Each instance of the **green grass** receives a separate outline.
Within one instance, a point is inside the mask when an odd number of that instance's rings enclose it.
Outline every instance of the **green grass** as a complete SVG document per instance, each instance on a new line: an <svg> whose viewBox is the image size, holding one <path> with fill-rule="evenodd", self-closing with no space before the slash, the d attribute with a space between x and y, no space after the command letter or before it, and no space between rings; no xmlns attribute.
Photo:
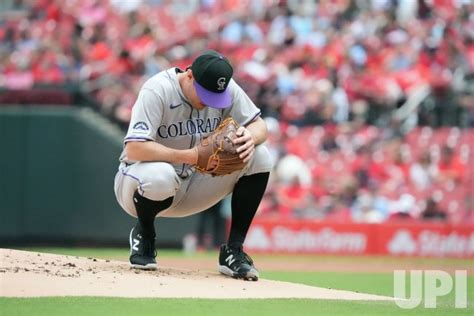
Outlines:
<svg viewBox="0 0 474 316"><path fill-rule="evenodd" d="M262 272L261 277L267 279L292 282L297 283L327 288L354 291L365 293L375 294L389 296L393 296L393 276L390 274L386 274L380 273L374 274L356 273L358 274L348 273L324 272L275 272Z"/></svg>
<svg viewBox="0 0 474 316"><path fill-rule="evenodd" d="M262 278L274 280L293 282L303 284L328 288L355 291L366 293L388 296L393 296L393 274L371 274L361 273L355 274L351 273L321 272L263 272ZM468 300L472 308L474 308L474 276L468 276ZM446 296L446 301L455 301L450 297Z"/></svg>
<svg viewBox="0 0 474 316"><path fill-rule="evenodd" d="M426 309L421 306L412 310L405 310L400 308L392 302L371 302L293 299L251 300L220 300L198 299L135 299L84 297L66 297L30 298L0 298L0 316L7 316L26 315L30 316L81 315L125 315L129 316L164 315L168 316L175 315L224 315L228 316L237 315L241 316L264 315L286 316L315 315L445 315L474 315L474 277L468 277L468 309L454 309L454 293L438 298L438 307L434 309ZM391 296L393 295L393 278L391 274L377 273L372 274L360 273L294 272L276 272L264 271L261 278L293 282L316 286ZM124 250L106 249L50 249L34 249L40 251L90 257L125 259L128 252ZM184 256L178 251L162 251L160 256ZM215 253L204 253L197 256L215 256ZM337 260L348 260L347 256L338 259ZM371 259L364 257L362 261Z"/></svg>
<svg viewBox="0 0 474 316"><path fill-rule="evenodd" d="M401 309L393 303L381 302L314 300L281 299L263 300L220 300L198 299L133 299L86 297L53 297L49 298L31 298L27 299L11 298L0 298L0 314L7 316L26 315L45 316L66 315L70 316L81 315L114 315L118 316L145 315L234 315L238 316L287 315L393 315L473 315L472 300L469 309L454 309L449 297L441 298L436 309L426 309L421 307L411 310L405 310Z"/></svg>
<svg viewBox="0 0 474 316"><path fill-rule="evenodd" d="M246 315L250 316L271 315L292 315L296 316L313 315L453 315L472 315L473 310L456 310L447 308L403 310L390 303L372 302L352 302L323 300L319 301L309 300L222 300L174 299L131 299L82 297L80 298L45 298L23 299L0 299L0 304L2 315L18 316L23 315L47 316L58 315L95 315L99 316L112 315L118 316L147 315L194 315L222 315L239 316Z"/></svg>

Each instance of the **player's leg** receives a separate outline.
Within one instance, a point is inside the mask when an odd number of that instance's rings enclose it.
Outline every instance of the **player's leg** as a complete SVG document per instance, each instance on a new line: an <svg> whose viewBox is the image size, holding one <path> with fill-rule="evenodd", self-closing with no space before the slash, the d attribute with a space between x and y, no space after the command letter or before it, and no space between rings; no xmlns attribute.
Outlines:
<svg viewBox="0 0 474 316"><path fill-rule="evenodd" d="M137 224L132 229L129 236L130 248L130 262L132 268L145 269L156 269L156 258L155 239L156 235L155 231L154 222L157 214L161 211L169 207L172 203L174 197L170 197L160 201L151 200L141 196L137 190L134 194L133 198L137 214Z"/></svg>
<svg viewBox="0 0 474 316"><path fill-rule="evenodd" d="M137 217L137 223L132 229L130 233L130 263L133 268L146 269L156 269L155 232L154 222L156 217L159 212L169 208L173 201L173 198L180 185L181 181L170 164L157 162L149 163L138 163L125 168L121 168L116 178L116 182L115 189L118 201L126 211L132 215Z"/></svg>
<svg viewBox="0 0 474 316"><path fill-rule="evenodd" d="M265 146L259 144L256 148L252 159L244 170L224 176L213 177L205 174L196 173L184 181L176 194L172 206L158 215L165 217L183 217L204 211L233 192L232 205L232 221L230 237L227 244L222 246L219 258L219 272L234 277L254 280L258 280L258 272L255 268L249 256L243 252L242 246L249 228L265 190L272 164L269 153Z"/></svg>
<svg viewBox="0 0 474 316"><path fill-rule="evenodd" d="M254 267L253 261L243 250L243 244L252 221L265 191L269 176L269 172L265 172L241 177L235 186L232 196L232 213L231 228L227 244L221 246L219 258L219 271L224 274L237 278L256 281L259 276L258 270Z"/></svg>
<svg viewBox="0 0 474 316"><path fill-rule="evenodd" d="M248 231L265 191L268 181L271 167L270 158L268 151L264 146L258 146L249 167L243 176L238 180L233 189L231 206L232 208L232 216L231 227L229 237L227 244L221 246L219 258L219 271L224 274L237 278L254 281L258 280L259 274L253 263L252 259L243 251L243 245Z"/></svg>

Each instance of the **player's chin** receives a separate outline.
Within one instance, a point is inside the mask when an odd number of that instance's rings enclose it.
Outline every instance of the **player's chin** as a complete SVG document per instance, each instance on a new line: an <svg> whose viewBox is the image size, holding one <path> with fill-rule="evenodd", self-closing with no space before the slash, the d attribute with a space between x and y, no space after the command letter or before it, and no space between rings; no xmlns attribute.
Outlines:
<svg viewBox="0 0 474 316"><path fill-rule="evenodd" d="M201 110L207 107L206 106L206 105L200 102L194 104L194 108L198 109L196 110Z"/></svg>
<svg viewBox="0 0 474 316"><path fill-rule="evenodd" d="M190 103L193 108L197 110L201 110L205 108L205 105L200 102L199 100L190 100Z"/></svg>

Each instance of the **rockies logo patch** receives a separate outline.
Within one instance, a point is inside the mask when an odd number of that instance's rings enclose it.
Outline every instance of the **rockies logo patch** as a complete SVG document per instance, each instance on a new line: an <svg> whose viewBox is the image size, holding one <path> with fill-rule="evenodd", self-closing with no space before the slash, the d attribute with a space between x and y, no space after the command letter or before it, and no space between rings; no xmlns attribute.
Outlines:
<svg viewBox="0 0 474 316"><path fill-rule="evenodd" d="M149 129L148 125L144 122L140 121L140 122L135 123L133 127L134 130L137 130L148 131Z"/></svg>

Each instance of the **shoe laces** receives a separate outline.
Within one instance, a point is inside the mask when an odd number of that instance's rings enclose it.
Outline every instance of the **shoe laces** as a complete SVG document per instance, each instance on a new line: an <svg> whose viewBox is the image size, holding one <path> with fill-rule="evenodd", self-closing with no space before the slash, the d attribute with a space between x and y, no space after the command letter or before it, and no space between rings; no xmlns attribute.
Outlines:
<svg viewBox="0 0 474 316"><path fill-rule="evenodd" d="M250 265L253 265L253 261L249 255L243 251L243 247L241 245L240 247L236 247L230 248L231 250L235 255L236 261L240 263L246 263Z"/></svg>

